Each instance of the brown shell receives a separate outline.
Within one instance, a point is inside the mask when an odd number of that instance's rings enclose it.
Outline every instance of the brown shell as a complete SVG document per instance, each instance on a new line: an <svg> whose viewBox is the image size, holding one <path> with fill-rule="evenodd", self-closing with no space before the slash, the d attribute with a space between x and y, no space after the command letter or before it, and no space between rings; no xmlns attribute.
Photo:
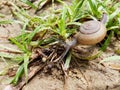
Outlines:
<svg viewBox="0 0 120 90"><path fill-rule="evenodd" d="M81 30L75 35L75 39L76 37L79 44L89 45L96 44L103 40L106 35L107 30L106 29L105 25L98 21L90 20L92 21L89 21L85 22L81 25L79 30Z"/></svg>

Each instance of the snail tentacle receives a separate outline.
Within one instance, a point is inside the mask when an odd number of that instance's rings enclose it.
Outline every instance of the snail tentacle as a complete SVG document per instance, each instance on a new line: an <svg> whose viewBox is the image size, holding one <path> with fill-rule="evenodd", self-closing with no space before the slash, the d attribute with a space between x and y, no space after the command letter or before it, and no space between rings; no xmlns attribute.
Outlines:
<svg viewBox="0 0 120 90"><path fill-rule="evenodd" d="M104 13L101 20L101 23L105 24L107 21L107 15L108 14Z"/></svg>

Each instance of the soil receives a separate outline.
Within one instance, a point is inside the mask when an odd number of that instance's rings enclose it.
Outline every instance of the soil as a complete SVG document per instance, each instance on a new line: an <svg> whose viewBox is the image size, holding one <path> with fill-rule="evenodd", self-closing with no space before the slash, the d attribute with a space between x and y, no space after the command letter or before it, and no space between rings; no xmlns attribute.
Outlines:
<svg viewBox="0 0 120 90"><path fill-rule="evenodd" d="M120 90L120 71L119 73L120 68L115 69L110 67L111 63L113 64L113 62L102 63L98 63L105 58L108 57L115 55L116 55L114 51L115 46L119 47L119 44L120 42L113 38L113 39L111 42L111 43L105 52L103 52L101 56L91 61L79 60L72 60L70 66L70 67L65 73L62 69L62 68L61 64L57 63L56 63L52 65L47 65L43 68L39 70L39 72L21 89L24 90ZM20 35L22 26L19 24L11 23L13 24L8 24L0 25L0 45L2 45L16 49L18 49L15 45L11 44L8 40L8 38L18 36L16 35ZM6 1L0 0L0 13L4 14L5 15L4 17L0 17L0 20L4 20L13 19L14 17L11 13L11 8L14 8L11 6L7 5L8 1L12 1L13 2L17 5L21 7L28 8L28 6L16 0L4 0ZM3 76L0 76L0 90L2 90L7 86L10 81L12 77L10 79L8 74ZM11 60L4 60L2 57L0 60L0 73L4 68L8 69L6 68L11 65L15 65L13 61L12 63L9 61ZM47 12L51 8L47 8L51 6L49 5L47 5L47 6L37 13L38 14L39 14L45 10ZM29 15L34 15L35 11L32 9L28 9L28 12L31 14ZM5 52L8 54L12 54L5 50L7 49L0 48L0 52ZM36 66L36 68L41 67L42 67L42 64L35 64ZM117 63L114 63L114 65L120 65L120 61L119 59ZM56 4L57 5L54 7L58 8L62 6L57 4ZM111 44L115 42L118 42L113 45ZM4 89L7 90L11 90L9 87L8 89ZM66 2L70 2L71 1L67 0ZM8 61L10 62L10 63L5 62ZM67 75L64 74L68 73L67 74Z"/></svg>

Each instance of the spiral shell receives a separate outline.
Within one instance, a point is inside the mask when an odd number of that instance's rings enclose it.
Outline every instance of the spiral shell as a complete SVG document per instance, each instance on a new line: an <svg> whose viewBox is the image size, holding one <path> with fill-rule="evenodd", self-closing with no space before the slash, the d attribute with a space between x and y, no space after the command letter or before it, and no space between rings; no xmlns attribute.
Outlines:
<svg viewBox="0 0 120 90"><path fill-rule="evenodd" d="M91 21L84 22L81 26L80 25L79 31L75 36L77 39L78 43L83 44L90 45L98 43L103 40L106 35L107 30L106 29L105 25L102 23L98 21L91 20Z"/></svg>

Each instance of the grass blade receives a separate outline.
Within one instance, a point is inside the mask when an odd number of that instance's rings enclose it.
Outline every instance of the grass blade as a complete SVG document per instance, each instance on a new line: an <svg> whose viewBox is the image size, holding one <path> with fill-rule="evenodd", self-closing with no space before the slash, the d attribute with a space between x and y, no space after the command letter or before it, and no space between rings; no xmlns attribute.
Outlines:
<svg viewBox="0 0 120 90"><path fill-rule="evenodd" d="M0 45L0 49L1 48L5 49L11 52L20 53L22 53L22 51L12 48L8 47L4 45Z"/></svg>
<svg viewBox="0 0 120 90"><path fill-rule="evenodd" d="M6 53L0 52L0 57L11 58L15 58L15 55L11 55L8 53Z"/></svg>
<svg viewBox="0 0 120 90"><path fill-rule="evenodd" d="M97 4L96 0L88 0L92 13L94 15L97 17L99 15L101 14L98 12Z"/></svg>
<svg viewBox="0 0 120 90"><path fill-rule="evenodd" d="M27 0L21 0L22 2L28 5L34 9L36 10L37 8L34 4Z"/></svg>
<svg viewBox="0 0 120 90"><path fill-rule="evenodd" d="M2 20L4 21L0 21L0 24L10 24L14 21L12 20Z"/></svg>
<svg viewBox="0 0 120 90"><path fill-rule="evenodd" d="M16 85L19 79L22 75L24 70L24 64L22 64L18 69L14 78L11 83L15 84Z"/></svg>
<svg viewBox="0 0 120 90"><path fill-rule="evenodd" d="M71 53L68 53L64 66L64 68L66 71L69 67L72 55L71 57Z"/></svg>
<svg viewBox="0 0 120 90"><path fill-rule="evenodd" d="M113 56L105 58L104 59L100 61L100 63L112 61L118 61L119 60L120 62L120 56Z"/></svg>
<svg viewBox="0 0 120 90"><path fill-rule="evenodd" d="M27 51L26 47L23 45L18 41L17 40L16 38L11 38L9 39L12 43L16 44L19 49L25 52Z"/></svg>
<svg viewBox="0 0 120 90"><path fill-rule="evenodd" d="M29 58L29 54L24 54L24 69L26 80L26 84L28 81L28 70Z"/></svg>
<svg viewBox="0 0 120 90"><path fill-rule="evenodd" d="M111 31L107 38L105 42L102 46L101 49L103 51L105 51L110 42L112 37L114 33L115 32Z"/></svg>

